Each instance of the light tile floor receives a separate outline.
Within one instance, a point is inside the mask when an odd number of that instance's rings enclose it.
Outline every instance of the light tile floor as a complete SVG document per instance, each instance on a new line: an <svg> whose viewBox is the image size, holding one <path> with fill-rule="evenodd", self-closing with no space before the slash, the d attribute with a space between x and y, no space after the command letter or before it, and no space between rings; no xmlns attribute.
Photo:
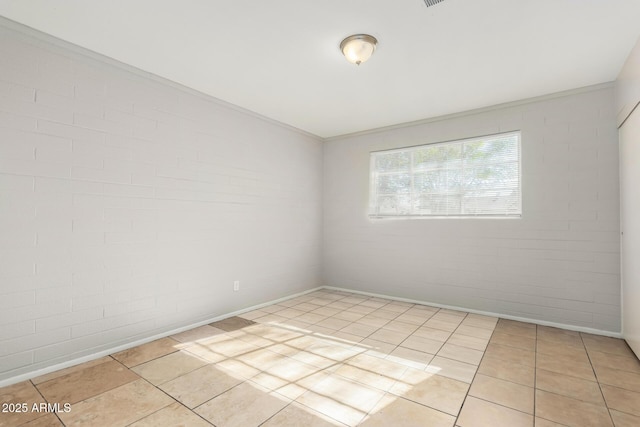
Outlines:
<svg viewBox="0 0 640 427"><path fill-rule="evenodd" d="M0 389L0 403L26 403L30 410L34 403L70 403L71 412L0 413L0 426L211 426L371 426L491 427L612 426L621 427L640 426L640 363L622 340L425 306L332 291L319 291L166 338L100 359Z"/></svg>

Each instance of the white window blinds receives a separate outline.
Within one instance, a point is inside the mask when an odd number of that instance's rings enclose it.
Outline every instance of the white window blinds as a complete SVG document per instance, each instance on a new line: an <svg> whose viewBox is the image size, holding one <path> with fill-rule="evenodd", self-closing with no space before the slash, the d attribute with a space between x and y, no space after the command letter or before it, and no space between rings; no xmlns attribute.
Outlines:
<svg viewBox="0 0 640 427"><path fill-rule="evenodd" d="M520 132L503 134L371 153L370 178L370 217L416 216L520 216L521 209Z"/></svg>

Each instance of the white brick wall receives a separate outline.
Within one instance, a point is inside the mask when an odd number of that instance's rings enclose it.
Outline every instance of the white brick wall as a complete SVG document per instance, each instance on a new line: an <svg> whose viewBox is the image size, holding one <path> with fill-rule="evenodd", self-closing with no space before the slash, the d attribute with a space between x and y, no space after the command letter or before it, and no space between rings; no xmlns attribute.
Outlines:
<svg viewBox="0 0 640 427"><path fill-rule="evenodd" d="M614 332L620 332L620 281L618 155L613 89L610 85L574 94L405 127L338 139L325 143L324 182L324 277L326 285L353 289ZM370 151L464 138L513 130L522 130L523 215L521 219L451 219L371 220L367 218Z"/></svg>
<svg viewBox="0 0 640 427"><path fill-rule="evenodd" d="M88 354L320 285L322 143L317 139L178 88L85 55L79 48L60 46L4 20L0 22L0 380ZM233 280L241 280L240 292L232 292Z"/></svg>

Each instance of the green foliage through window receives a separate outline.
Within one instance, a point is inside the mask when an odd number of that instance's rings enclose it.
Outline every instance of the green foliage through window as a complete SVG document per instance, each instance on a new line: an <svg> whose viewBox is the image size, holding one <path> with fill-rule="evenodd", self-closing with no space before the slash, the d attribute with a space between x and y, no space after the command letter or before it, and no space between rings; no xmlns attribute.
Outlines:
<svg viewBox="0 0 640 427"><path fill-rule="evenodd" d="M505 134L371 153L371 178L370 215L375 217L398 216L516 216L521 214L520 132Z"/></svg>

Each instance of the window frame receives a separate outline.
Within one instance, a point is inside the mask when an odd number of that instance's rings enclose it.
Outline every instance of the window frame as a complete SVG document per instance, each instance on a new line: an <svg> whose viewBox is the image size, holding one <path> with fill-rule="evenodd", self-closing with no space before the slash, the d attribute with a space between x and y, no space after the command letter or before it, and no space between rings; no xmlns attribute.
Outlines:
<svg viewBox="0 0 640 427"><path fill-rule="evenodd" d="M522 208L522 190L523 186L522 177L522 133L519 129L510 131L458 139L428 143L389 149L370 151L368 217L371 219L397 219L440 218L462 218L466 219L473 218L484 218L517 219L521 218L523 213ZM376 183L375 155L379 153L388 153L408 151L416 151L421 148L440 145L453 144L462 144L494 138L498 139L510 136L514 134L517 138L517 152L518 156L517 160L518 170L518 189L517 212L500 214L499 213L477 214L472 213L440 214L380 214L376 199L377 193L375 185ZM412 160L409 165L409 171L412 191L414 186L414 166ZM459 170L464 172L464 162ZM410 192L411 196L416 193Z"/></svg>

